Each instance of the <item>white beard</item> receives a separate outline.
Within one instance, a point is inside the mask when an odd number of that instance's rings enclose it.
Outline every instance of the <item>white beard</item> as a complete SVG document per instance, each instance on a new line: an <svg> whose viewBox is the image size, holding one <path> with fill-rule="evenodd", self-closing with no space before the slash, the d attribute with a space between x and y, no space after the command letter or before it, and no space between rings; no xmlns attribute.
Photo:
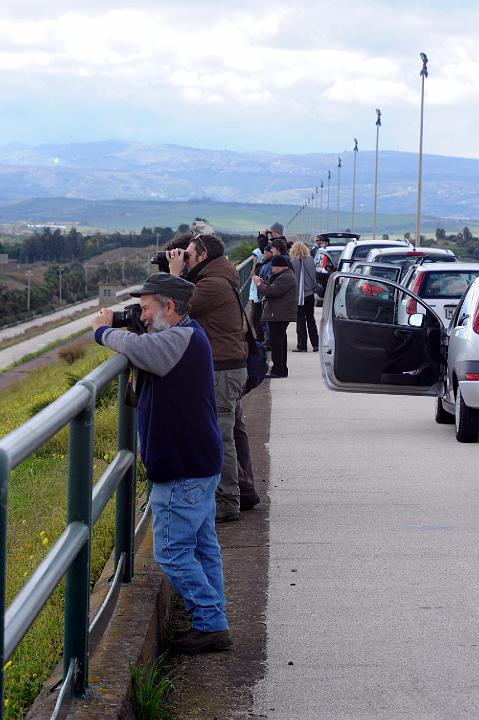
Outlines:
<svg viewBox="0 0 479 720"><path fill-rule="evenodd" d="M170 327L168 323L164 318L162 314L158 313L154 319L150 326L152 332L160 332Z"/></svg>

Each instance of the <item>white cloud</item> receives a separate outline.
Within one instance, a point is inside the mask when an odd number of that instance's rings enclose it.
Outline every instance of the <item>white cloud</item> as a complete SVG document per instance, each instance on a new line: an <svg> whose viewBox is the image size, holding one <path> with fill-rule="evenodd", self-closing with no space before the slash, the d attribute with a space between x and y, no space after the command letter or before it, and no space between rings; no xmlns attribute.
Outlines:
<svg viewBox="0 0 479 720"><path fill-rule="evenodd" d="M430 55L430 75L426 84L428 105L442 109L433 121L437 124L438 152L445 152L451 121L460 106L467 106L477 125L479 93L479 54L475 36L479 21L479 8L465 0L456 2L454 14L442 0L418 3L370 0L361 3L345 0L333 4L328 0L298 0L293 6L283 0L245 1L225 4L217 0L185 0L180 5L167 1L71 0L64 3L46 0L39 9L33 0L4 0L0 14L0 75L9 108L14 106L17 98L42 94L46 101L61 94L72 106L122 101L150 114L148 125L154 125L154 113L160 113L165 123L174 106L194 110L198 120L203 105L215 111L203 115L204 129L209 122L212 139L221 123L237 118L236 139L251 137L252 128L244 128L248 118L262 129L261 112L281 112L277 126L284 134L283 149L289 148L288 126L298 119L308 127L323 121L333 143L345 127L346 118L368 124L376 106L390 108L389 118L407 112L412 118L420 100L419 49ZM408 129L399 121L389 141L398 145L410 143ZM361 125L349 129L351 135L361 133Z"/></svg>

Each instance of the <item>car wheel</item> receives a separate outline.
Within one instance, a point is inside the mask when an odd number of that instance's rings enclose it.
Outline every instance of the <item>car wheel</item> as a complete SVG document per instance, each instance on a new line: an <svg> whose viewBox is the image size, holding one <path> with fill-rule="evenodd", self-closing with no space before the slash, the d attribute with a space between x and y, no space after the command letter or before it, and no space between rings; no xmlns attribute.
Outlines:
<svg viewBox="0 0 479 720"><path fill-rule="evenodd" d="M455 421L455 416L451 413L445 410L443 406L442 399L438 397L436 400L435 419L436 423L441 424L453 424Z"/></svg>
<svg viewBox="0 0 479 720"><path fill-rule="evenodd" d="M455 413L456 438L459 442L468 443L477 442L479 431L479 410L468 407L465 403L458 387L456 396Z"/></svg>

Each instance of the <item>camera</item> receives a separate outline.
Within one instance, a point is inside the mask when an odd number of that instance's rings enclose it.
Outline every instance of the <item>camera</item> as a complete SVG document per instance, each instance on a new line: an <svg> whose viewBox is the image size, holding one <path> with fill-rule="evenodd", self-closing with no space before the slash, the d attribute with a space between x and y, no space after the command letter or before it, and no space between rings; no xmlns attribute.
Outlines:
<svg viewBox="0 0 479 720"><path fill-rule="evenodd" d="M124 307L122 311L113 311L113 315L112 328L125 328L138 334L144 334L147 330L140 318L142 310L140 303L135 303Z"/></svg>
<svg viewBox="0 0 479 720"><path fill-rule="evenodd" d="M150 263L155 264L159 266L165 266L169 268L166 250L164 251L158 251L155 255L150 258ZM187 260L189 256L188 252L184 252L183 259ZM169 269L167 270L169 273Z"/></svg>

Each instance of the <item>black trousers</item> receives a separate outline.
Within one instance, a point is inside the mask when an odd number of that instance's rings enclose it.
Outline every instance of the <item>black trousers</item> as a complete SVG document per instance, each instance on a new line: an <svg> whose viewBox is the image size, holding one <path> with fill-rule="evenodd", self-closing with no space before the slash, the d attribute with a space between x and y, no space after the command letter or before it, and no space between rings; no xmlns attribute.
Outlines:
<svg viewBox="0 0 479 720"><path fill-rule="evenodd" d="M252 302L252 322L254 329L256 337L259 341L264 342L264 334L261 319L262 314L263 310L263 302Z"/></svg>
<svg viewBox="0 0 479 720"><path fill-rule="evenodd" d="M318 332L316 322L314 316L314 294L313 294L304 298L304 305L298 305L297 310L297 348L301 350L307 350L307 338L309 334L309 339L313 348L318 348L319 344Z"/></svg>
<svg viewBox="0 0 479 720"><path fill-rule="evenodd" d="M273 365L271 369L271 373L285 377L288 375L287 360L287 328L290 322L282 321L268 321L270 340L272 361Z"/></svg>

